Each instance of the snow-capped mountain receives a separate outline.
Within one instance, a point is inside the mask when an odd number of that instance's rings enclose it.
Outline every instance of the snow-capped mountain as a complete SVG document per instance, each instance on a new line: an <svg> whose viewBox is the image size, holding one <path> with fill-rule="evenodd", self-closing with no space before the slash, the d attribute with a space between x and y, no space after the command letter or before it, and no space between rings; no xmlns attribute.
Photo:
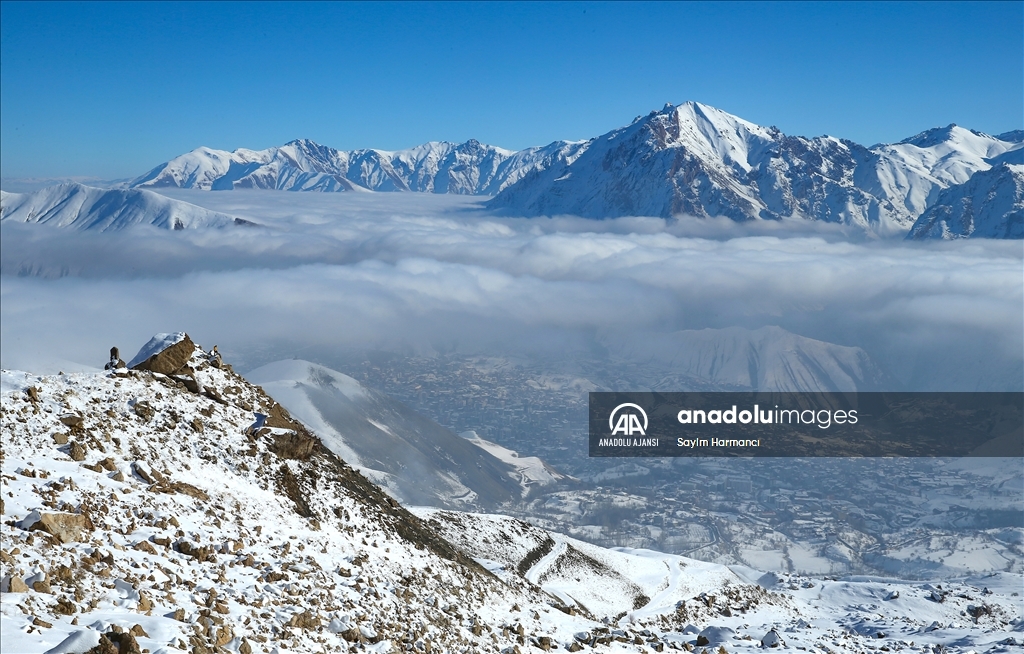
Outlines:
<svg viewBox="0 0 1024 654"><path fill-rule="evenodd" d="M213 352L206 352L181 335L159 335L135 360L137 369L48 376L5 370L0 377L0 423L3 433L0 641L4 652L64 654L90 652L308 652L321 651L502 653L549 650L644 653L724 648L730 653L753 654L767 647L784 651L930 651L949 647L999 652L1017 646L1022 623L1021 575L1005 573L928 583L881 579L818 579L712 564L646 550L599 548L507 517L422 509L410 513L332 452L261 389L236 374Z"/></svg>
<svg viewBox="0 0 1024 654"><path fill-rule="evenodd" d="M1020 141L1005 140L953 126L930 130L898 144L867 148L850 141L829 136L810 138L783 135L778 129L761 127L720 110L692 101L638 118L634 123L591 140L572 161L560 161L528 174L523 181L501 192L490 204L522 215L572 214L595 218L635 215L676 216L726 216L735 220L800 218L855 225L883 234L904 233L919 215L937 199L938 191L971 175L1021 147Z"/></svg>
<svg viewBox="0 0 1024 654"><path fill-rule="evenodd" d="M431 142L402 151L364 150L340 151L301 138L281 146L258 151L241 149L230 152L202 147L173 159L126 184L130 187L173 187L209 190L229 190L239 188L255 188L300 191L405 191L478 195L493 195L522 178L529 170L547 165L552 159L569 157L581 144L562 142L515 152L469 140L465 143Z"/></svg>
<svg viewBox="0 0 1024 654"><path fill-rule="evenodd" d="M875 196L885 196L901 203L910 215L920 216L928 207L942 203L938 196L942 189L967 182L972 175L1003 163L1024 163L1023 140L1020 131L1004 133L995 137L954 125L931 129L895 144L874 146L873 174L861 174L859 183Z"/></svg>
<svg viewBox="0 0 1024 654"><path fill-rule="evenodd" d="M225 214L208 210L189 203L168 198L151 191L139 189L104 189L89 187L73 182L47 187L30 193L20 194L0 192L0 220L7 222L35 223L91 231L115 231L138 225L149 225L163 229L175 230L225 226L235 224L252 224L248 221Z"/></svg>
<svg viewBox="0 0 1024 654"><path fill-rule="evenodd" d="M920 216L909 232L907 239L926 239L930 238L949 239L976 237L1008 239L1024 239L1024 165L1001 163L988 170L978 172L962 183L953 185L941 191L936 202Z"/></svg>
<svg viewBox="0 0 1024 654"><path fill-rule="evenodd" d="M877 366L861 348L842 346L797 335L776 326L767 326L755 330L733 327L718 329L688 330L633 340L629 344L615 346L614 354L632 360L657 362L675 374L684 375L710 382L719 387L770 392L841 392L895 390L896 382ZM673 377L669 386L676 383Z"/></svg>
<svg viewBox="0 0 1024 654"><path fill-rule="evenodd" d="M528 488L516 467L414 411L409 407L334 370L302 360L287 360L268 364L247 373L246 377L269 392L305 424L334 452L405 504L458 507L495 507L518 500Z"/></svg>
<svg viewBox="0 0 1024 654"><path fill-rule="evenodd" d="M638 117L632 124L582 142L561 141L516 152L471 141L461 144L435 141L403 151L364 150L340 151L304 139L259 151L239 149L232 152L201 148L177 157L126 184L131 187L173 187L207 189L257 188L305 191L405 191L495 196L489 206L520 216L570 214L596 219L631 215L725 217L738 221L793 218L853 225L881 235L905 234L917 218L939 201L939 192L1002 163L1021 163L1024 147L1020 130L992 136L953 125L929 130L895 144L868 147L830 136L810 138L785 135L776 128L760 126L715 108L693 101Z"/></svg>

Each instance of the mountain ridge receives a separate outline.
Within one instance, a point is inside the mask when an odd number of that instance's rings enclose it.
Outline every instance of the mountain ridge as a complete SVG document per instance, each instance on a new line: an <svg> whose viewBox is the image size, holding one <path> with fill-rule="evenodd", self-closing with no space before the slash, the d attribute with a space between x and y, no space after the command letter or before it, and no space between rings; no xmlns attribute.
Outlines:
<svg viewBox="0 0 1024 654"><path fill-rule="evenodd" d="M359 191L452 193L490 196L489 207L518 216L576 215L598 219L630 215L726 217L739 221L795 218L852 225L880 235L906 234L917 219L937 202L940 191L1004 162L1014 163L1024 155L1024 131L1016 130L994 136L952 124L928 129L898 142L867 147L835 136L804 137L784 135L778 128L761 126L700 102L691 101L650 112L627 125L584 141L559 141L514 152L471 139L463 143L433 141L397 152L373 149L340 151L303 138L260 151L239 148L231 152L201 147L166 162L125 185L134 188L180 187L213 190L248 188L325 192Z"/></svg>
<svg viewBox="0 0 1024 654"><path fill-rule="evenodd" d="M200 207L183 201L172 199L146 189L102 189L83 185L76 182L68 182L27 193L19 194L3 192L0 198L0 221L46 224L58 227L104 232L121 230L140 225L147 225L161 229L178 230L211 227L219 228L234 225L254 225L251 221Z"/></svg>

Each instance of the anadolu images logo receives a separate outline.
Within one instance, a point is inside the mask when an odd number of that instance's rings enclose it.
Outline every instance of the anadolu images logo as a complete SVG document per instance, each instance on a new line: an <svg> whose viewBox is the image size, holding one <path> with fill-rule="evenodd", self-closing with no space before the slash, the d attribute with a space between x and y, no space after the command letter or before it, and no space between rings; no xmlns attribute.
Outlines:
<svg viewBox="0 0 1024 654"><path fill-rule="evenodd" d="M619 434L630 436L636 435L645 436L645 431L648 426L648 418L646 413L639 405L632 403L623 403L614 408L611 413L609 419L609 426L612 436ZM634 409L639 412L639 416L634 412L625 412L619 413L624 409ZM642 415L642 426L639 420ZM620 414L617 420L616 419L616 414Z"/></svg>

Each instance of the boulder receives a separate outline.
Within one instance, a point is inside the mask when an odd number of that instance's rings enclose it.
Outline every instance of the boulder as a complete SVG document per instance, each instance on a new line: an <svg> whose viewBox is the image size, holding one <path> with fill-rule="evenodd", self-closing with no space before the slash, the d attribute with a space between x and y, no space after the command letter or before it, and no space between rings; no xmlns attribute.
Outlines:
<svg viewBox="0 0 1024 654"><path fill-rule="evenodd" d="M214 641L215 647L223 647L232 641L234 637L233 629L231 625L222 625L217 629Z"/></svg>
<svg viewBox="0 0 1024 654"><path fill-rule="evenodd" d="M76 429L82 428L84 424L84 418L78 414L68 413L60 416L59 421L64 425Z"/></svg>
<svg viewBox="0 0 1024 654"><path fill-rule="evenodd" d="M300 628L306 630L317 630L321 625L320 618L315 614L307 610L305 612L293 615L289 623L290 626Z"/></svg>
<svg viewBox="0 0 1024 654"><path fill-rule="evenodd" d="M772 648L785 647L785 642L774 628L773 628L764 635L760 641L761 646L767 648Z"/></svg>
<svg viewBox="0 0 1024 654"><path fill-rule="evenodd" d="M40 530L53 536L61 543L80 542L87 540L89 534L94 530L94 526L88 516L82 514L60 513L44 513L35 512L23 521L23 527L32 530Z"/></svg>
<svg viewBox="0 0 1024 654"><path fill-rule="evenodd" d="M69 455L73 461L84 461L86 454L86 450L80 443L76 442L71 442L69 450Z"/></svg>
<svg viewBox="0 0 1024 654"><path fill-rule="evenodd" d="M169 375L185 372L188 363L197 348L186 333L179 332L172 334L158 334L149 341L129 364L129 368L136 370L144 370Z"/></svg>
<svg viewBox="0 0 1024 654"><path fill-rule="evenodd" d="M17 593L24 593L29 591L28 587L23 580L19 577L11 577L9 584L9 588L8 592Z"/></svg>
<svg viewBox="0 0 1024 654"><path fill-rule="evenodd" d="M735 633L733 629L727 627L709 626L701 631L697 637L696 644L700 646L720 644L728 641L732 639Z"/></svg>

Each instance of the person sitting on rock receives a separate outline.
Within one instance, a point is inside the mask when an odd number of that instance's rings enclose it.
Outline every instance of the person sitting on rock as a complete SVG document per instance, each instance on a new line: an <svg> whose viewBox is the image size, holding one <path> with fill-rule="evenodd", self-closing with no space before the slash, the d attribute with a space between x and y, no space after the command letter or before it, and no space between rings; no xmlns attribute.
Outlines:
<svg viewBox="0 0 1024 654"><path fill-rule="evenodd" d="M114 370L127 367L125 363L119 356L119 351L117 347L112 347L110 351L110 358L108 363L104 367L105 370Z"/></svg>

